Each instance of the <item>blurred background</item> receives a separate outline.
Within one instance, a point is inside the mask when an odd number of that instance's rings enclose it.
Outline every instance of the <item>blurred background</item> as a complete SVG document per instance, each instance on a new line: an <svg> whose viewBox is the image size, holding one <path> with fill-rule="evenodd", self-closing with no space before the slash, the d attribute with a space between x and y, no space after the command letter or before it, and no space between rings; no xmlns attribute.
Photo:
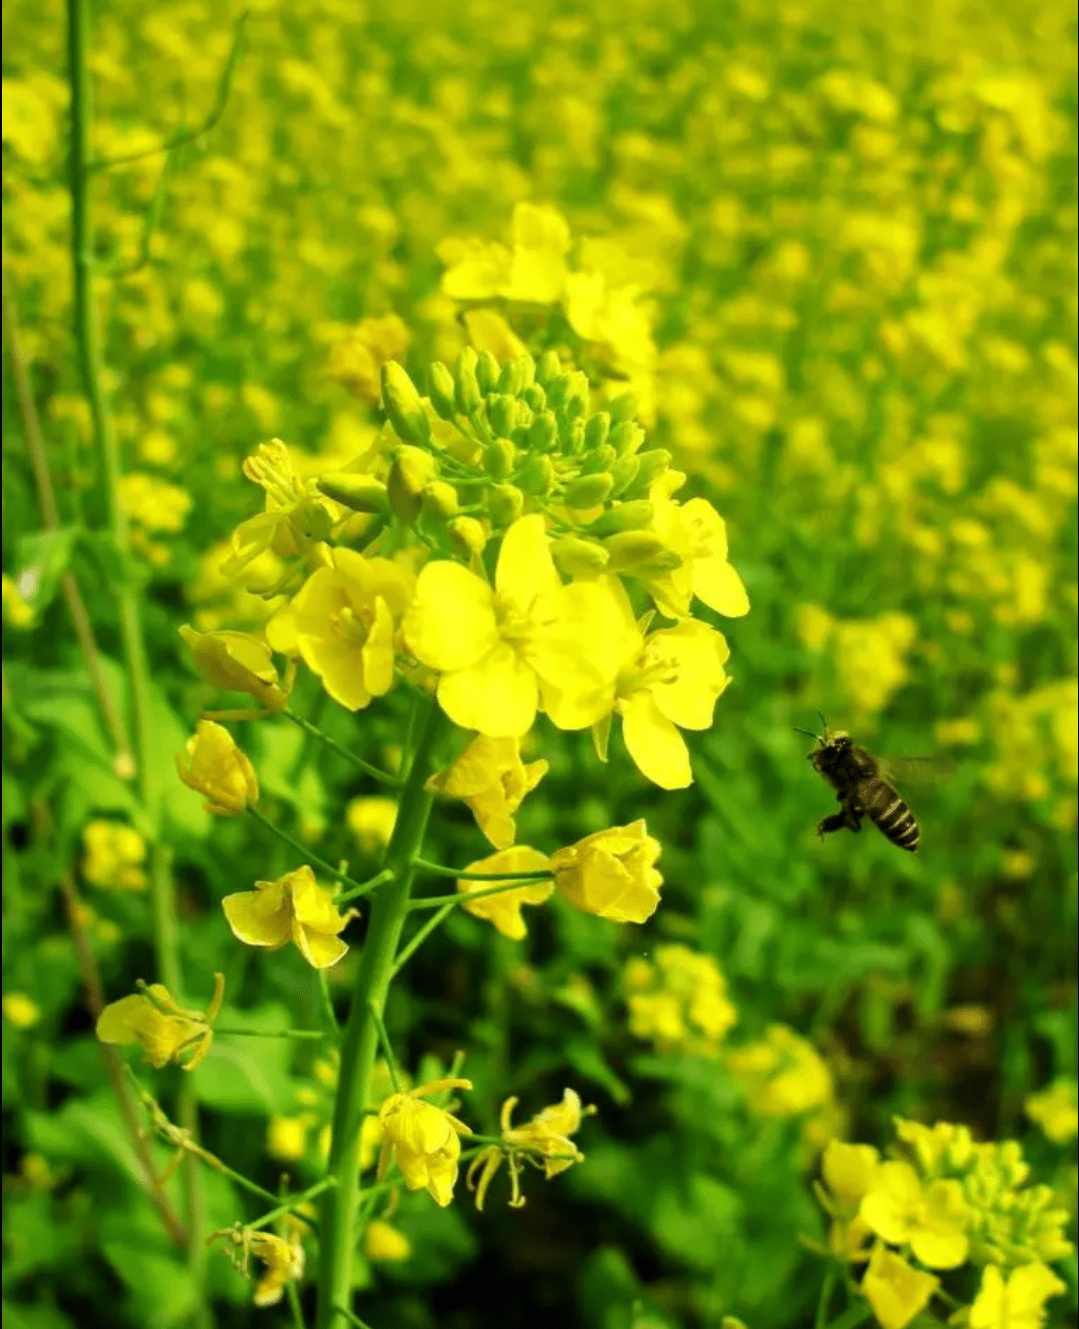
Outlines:
<svg viewBox="0 0 1079 1329"><path fill-rule="evenodd" d="M467 342L504 356L552 345L590 370L600 393L634 390L649 433L723 515L753 611L726 623L733 677L709 733L690 736L696 784L673 794L649 786L619 747L603 768L584 735L543 734L551 774L520 815L520 841L545 846L643 816L664 847L664 905L646 928L619 928L552 904L518 945L461 915L421 952L387 1019L418 1080L466 1050L473 1117L491 1130L510 1092L530 1114L573 1086L599 1110L577 1137L588 1162L553 1182L530 1176L524 1210L505 1212L497 1182L483 1214L407 1194L393 1218L408 1253L367 1252L365 1316L373 1326L457 1329L559 1323L609 1329L718 1325L727 1313L758 1329L812 1325L826 1220L809 1187L830 1137L887 1144L894 1115L966 1123L981 1140L1019 1139L1035 1172L1075 1214L1076 947L1076 31L1064 0L632 0L525 4L255 0L221 119L171 154L139 155L212 111L241 11L231 0L93 5L94 152L135 160L95 176L97 296L124 467L122 492L142 573L186 985L198 1005L224 971L230 1011L273 1029L298 1007L317 1019L318 990L298 955L257 956L233 943L218 900L288 866L252 827L209 819L171 774L173 754L214 694L189 668L177 626L256 628L273 606L234 589L218 572L230 531L259 507L239 463L260 441L280 436L311 474L362 454L378 437L378 365L452 360ZM4 7L4 269L65 528L81 532L42 566L39 509L8 357L4 360L4 1314L17 1329L187 1324L205 1297L222 1325L289 1324L286 1310L251 1310L250 1289L214 1252L203 1294L138 1187L83 998L78 959L56 882L69 879L110 1000L155 977L143 855L129 784L119 777L57 585L64 567L75 571L118 696L118 628L100 475L73 347L63 6L10 0ZM315 1177L335 1068L304 1046L223 1038L194 1077L206 1146L263 1184ZM282 821L327 859L373 864L386 820L352 770L270 723L236 728ZM937 778L900 786L922 824L921 852L906 856L875 831L816 838L834 797L805 760L820 714L882 757L929 756ZM568 222L579 300L518 302L485 287L476 265L516 245L514 206L550 205ZM626 1012L634 982L678 991L688 954L712 957L735 1019L719 1054L686 1027L662 1035ZM358 719L320 700L305 678L296 705L342 741L377 757L397 734L393 705ZM246 1204L224 1176L206 1173L206 1230L234 1222ZM479 856L470 819L450 815L430 856L452 863ZM179 1072L138 1070L167 1102ZM1063 1119L1024 1105L1052 1085ZM356 955L331 972L345 994Z"/></svg>

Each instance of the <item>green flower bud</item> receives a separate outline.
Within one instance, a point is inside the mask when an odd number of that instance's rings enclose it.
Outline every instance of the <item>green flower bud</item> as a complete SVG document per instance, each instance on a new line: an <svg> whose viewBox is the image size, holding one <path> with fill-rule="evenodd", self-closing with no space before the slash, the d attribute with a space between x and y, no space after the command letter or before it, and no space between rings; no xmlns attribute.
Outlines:
<svg viewBox="0 0 1079 1329"><path fill-rule="evenodd" d="M653 504L647 500L635 500L618 503L588 526L589 535L600 536L614 534L618 532L644 529L650 525L654 516Z"/></svg>
<svg viewBox="0 0 1079 1329"><path fill-rule="evenodd" d="M498 526L508 526L521 515L524 505L524 496L520 489L510 483L503 483L490 487L487 498L487 506L493 520Z"/></svg>
<svg viewBox="0 0 1079 1329"><path fill-rule="evenodd" d="M640 463L638 457L632 454L627 454L618 458L609 468L614 480L614 486L612 490L612 497L618 497L632 484L638 473Z"/></svg>
<svg viewBox="0 0 1079 1329"><path fill-rule="evenodd" d="M320 500L306 499L298 507L294 513L292 520L306 539L317 542L329 540L334 524L332 516L326 507Z"/></svg>
<svg viewBox="0 0 1079 1329"><path fill-rule="evenodd" d="M481 406L482 398L476 372L477 366L476 352L470 347L465 347L459 356L456 368L455 401L458 410L462 415L470 416Z"/></svg>
<svg viewBox="0 0 1079 1329"><path fill-rule="evenodd" d="M421 511L426 517L436 520L445 520L455 516L459 507L458 495L456 490L451 484L437 479L426 486L421 494Z"/></svg>
<svg viewBox="0 0 1079 1329"><path fill-rule="evenodd" d="M511 472L516 462L516 450L511 442L505 438L497 438L487 445L484 451L484 469L488 475L497 480L504 480Z"/></svg>
<svg viewBox="0 0 1079 1329"><path fill-rule="evenodd" d="M487 418L495 434L501 438L508 439L512 434L517 422L517 399L513 396L502 394L495 394L487 398Z"/></svg>
<svg viewBox="0 0 1079 1329"><path fill-rule="evenodd" d="M616 455L613 448L606 444L603 444L591 451L587 451L587 438L585 438L585 451L581 466L582 474L591 474L610 469L616 461Z"/></svg>
<svg viewBox="0 0 1079 1329"><path fill-rule="evenodd" d="M524 353L514 362L517 367L518 379L518 386L516 390L519 395L526 388L531 386L535 383L536 367L535 362L530 354Z"/></svg>
<svg viewBox="0 0 1079 1329"><path fill-rule="evenodd" d="M608 434L610 430L611 418L607 412L599 412L590 416L586 422L584 439L586 449L592 450L606 444Z"/></svg>
<svg viewBox="0 0 1079 1329"><path fill-rule="evenodd" d="M623 421L613 426L607 440L620 456L630 455L637 452L643 443L645 438L644 430L634 421Z"/></svg>
<svg viewBox="0 0 1079 1329"><path fill-rule="evenodd" d="M578 371L569 375L564 397L562 409L568 419L575 420L587 415L590 395L590 389L587 377L583 372Z"/></svg>
<svg viewBox="0 0 1079 1329"><path fill-rule="evenodd" d="M609 473L580 476L569 484L564 492L563 499L567 506L578 509L587 509L603 502L608 496L612 487L613 481Z"/></svg>
<svg viewBox="0 0 1079 1329"><path fill-rule="evenodd" d="M482 523L473 517L459 516L449 522L447 529L451 545L455 552L467 558L481 553L486 543L487 533Z"/></svg>
<svg viewBox="0 0 1079 1329"><path fill-rule="evenodd" d="M485 396L495 390L500 374L500 368L496 359L488 350L482 350L479 355L476 367L476 377L481 391Z"/></svg>
<svg viewBox="0 0 1079 1329"><path fill-rule="evenodd" d="M387 485L371 476L357 473L333 472L322 476L317 481L317 487L324 495L356 512L369 513L388 513L390 509Z"/></svg>
<svg viewBox="0 0 1079 1329"><path fill-rule="evenodd" d="M521 489L528 494L539 496L547 495L552 489L556 476L554 465L548 456L534 455L529 457L515 478Z"/></svg>
<svg viewBox="0 0 1079 1329"><path fill-rule="evenodd" d="M584 424L580 419L574 420L567 419L565 415L559 415L559 435L561 451L566 456L578 456L584 451Z"/></svg>
<svg viewBox="0 0 1079 1329"><path fill-rule="evenodd" d="M558 433L557 420L551 411L541 409L534 419L528 431L528 442L530 449L540 452L550 451L553 447Z"/></svg>
<svg viewBox="0 0 1079 1329"><path fill-rule="evenodd" d="M392 461L387 486L389 500L395 514L404 524L412 524L421 510L421 494L428 484L438 477L438 465L434 457L422 449L402 445L396 449Z"/></svg>
<svg viewBox="0 0 1079 1329"><path fill-rule="evenodd" d="M406 371L396 361L390 361L382 365L380 372L383 407L396 433L405 443L420 446L428 442L431 436L430 424L419 395Z"/></svg>
<svg viewBox="0 0 1079 1329"><path fill-rule="evenodd" d="M636 496L647 494L654 480L667 471L672 460L672 454L664 449L652 449L638 454L639 469L632 485L628 487L626 492Z"/></svg>
<svg viewBox="0 0 1079 1329"><path fill-rule="evenodd" d="M515 359L505 363L501 368L496 385L496 390L500 393L516 397L524 382L521 360Z"/></svg>
<svg viewBox="0 0 1079 1329"><path fill-rule="evenodd" d="M655 532L643 530L629 530L612 535L602 542L609 556L609 571L641 576L658 575L672 571L681 564L681 559L674 551L669 549Z"/></svg>
<svg viewBox="0 0 1079 1329"><path fill-rule="evenodd" d="M443 420L452 420L456 413L455 400L455 385L453 375L447 367L439 361L431 365L429 373L429 397L436 412Z"/></svg>
<svg viewBox="0 0 1079 1329"><path fill-rule="evenodd" d="M632 392L626 391L613 399L606 404L612 421L615 425L634 420L637 410L637 402L635 396Z"/></svg>
<svg viewBox="0 0 1079 1329"><path fill-rule="evenodd" d="M558 354L553 350L547 350L540 358L536 366L535 376L538 383L549 391L550 385L559 378L562 372L562 367Z"/></svg>
<svg viewBox="0 0 1079 1329"><path fill-rule="evenodd" d="M567 536L554 541L550 547L553 558L557 568L563 575L573 578L586 578L598 576L606 570L609 559L607 551L600 545L572 536Z"/></svg>
<svg viewBox="0 0 1079 1329"><path fill-rule="evenodd" d="M530 383L520 393L521 399L528 404L533 411L538 413L544 410L547 404L546 391L537 383Z"/></svg>

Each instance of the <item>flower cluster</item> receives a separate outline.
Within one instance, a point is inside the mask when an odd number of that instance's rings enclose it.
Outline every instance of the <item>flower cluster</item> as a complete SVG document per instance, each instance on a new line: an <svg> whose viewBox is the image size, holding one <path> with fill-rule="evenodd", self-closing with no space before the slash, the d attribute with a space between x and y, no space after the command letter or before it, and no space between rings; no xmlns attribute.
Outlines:
<svg viewBox="0 0 1079 1329"><path fill-rule="evenodd" d="M656 948L650 960L636 955L625 963L622 979L629 1015L629 1028L636 1037L652 1041L659 1050L677 1049L706 1054L717 1051L738 1015L727 995L726 983L718 966L712 957L679 944L667 944Z"/></svg>

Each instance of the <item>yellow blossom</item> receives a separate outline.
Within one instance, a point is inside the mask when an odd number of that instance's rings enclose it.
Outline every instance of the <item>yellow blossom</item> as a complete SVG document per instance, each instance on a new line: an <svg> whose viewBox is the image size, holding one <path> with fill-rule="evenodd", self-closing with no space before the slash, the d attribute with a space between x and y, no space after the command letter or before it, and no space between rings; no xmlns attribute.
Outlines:
<svg viewBox="0 0 1079 1329"><path fill-rule="evenodd" d="M393 683L395 626L411 600L412 584L410 574L397 564L385 559L368 559L349 549L336 549L332 556L333 566L317 568L287 607L279 611L267 625L267 638L275 649L287 654L298 653L321 680L330 696L350 710L363 709L374 697L386 694Z"/></svg>
<svg viewBox="0 0 1079 1329"><path fill-rule="evenodd" d="M8 992L3 995L2 1002L2 1010L4 1018L15 1028L23 1029L31 1027L38 1022L41 1016L41 1012L36 1002L26 994L19 992Z"/></svg>
<svg viewBox="0 0 1079 1329"><path fill-rule="evenodd" d="M1077 1086L1075 1080L1058 1080L1047 1088L1027 1098L1024 1105L1025 1114L1040 1127L1048 1138L1055 1144L1064 1144L1079 1132L1079 1107L1077 1103Z"/></svg>
<svg viewBox="0 0 1079 1329"><path fill-rule="evenodd" d="M383 796L366 796L351 800L346 807L346 821L362 852L373 855L388 844L396 821L397 811L397 800Z"/></svg>
<svg viewBox="0 0 1079 1329"><path fill-rule="evenodd" d="M230 554L221 567L225 576L235 577L269 549L282 558L308 553L314 544L327 538L332 528L332 514L324 499L314 490L313 482L304 482L294 473L287 446L277 438L261 446L243 462L243 474L262 487L266 495L265 512L242 523L233 534ZM264 593L280 588L263 588Z"/></svg>
<svg viewBox="0 0 1079 1329"><path fill-rule="evenodd" d="M213 1023L220 1010L224 993L224 978L216 973L214 995L205 1013L179 1007L163 985L155 984L106 1006L97 1019L96 1035L102 1043L125 1045L137 1042L144 1048L146 1061L157 1069L174 1060L186 1070L194 1070L208 1053L213 1041Z"/></svg>
<svg viewBox="0 0 1079 1329"><path fill-rule="evenodd" d="M457 1176L461 1134L470 1134L468 1127L445 1110L423 1101L427 1095L457 1088L471 1090L471 1081L459 1078L447 1078L434 1081L409 1091L391 1094L379 1108L378 1118L383 1130L383 1142L378 1175L383 1180L392 1162L396 1162L409 1189L425 1189L441 1208L451 1203Z"/></svg>
<svg viewBox="0 0 1079 1329"><path fill-rule="evenodd" d="M1045 1321L1045 1302L1050 1298L1064 1293L1068 1287L1044 1264L1037 1262L1016 1268L1005 1278L999 1266L990 1265L983 1270L981 1285L977 1296L969 1312L968 1329L1040 1329Z"/></svg>
<svg viewBox="0 0 1079 1329"><path fill-rule="evenodd" d="M939 1285L939 1281L935 1276L915 1269L900 1256L878 1244L872 1253L861 1287L883 1329L904 1329L927 1304Z"/></svg>
<svg viewBox="0 0 1079 1329"><path fill-rule="evenodd" d="M187 740L184 751L176 757L178 773L182 782L206 797L206 810L219 815L236 815L258 801L259 789L253 766L247 757L238 747L227 729L213 721L203 720L198 723L195 735Z"/></svg>
<svg viewBox="0 0 1079 1329"><path fill-rule="evenodd" d="M318 884L310 867L305 865L272 882L256 881L254 890L227 895L222 902L227 921L235 936L245 944L277 949L293 940L307 962L317 969L329 968L340 960L349 948L338 936L357 912L351 909L342 915L334 908L332 891Z"/></svg>
<svg viewBox="0 0 1079 1329"><path fill-rule="evenodd" d="M480 830L496 849L507 849L514 843L516 832L514 816L525 796L535 788L548 770L548 764L544 759L525 765L521 760L519 738L491 738L479 735L449 768L430 777L426 788L466 802L472 811Z"/></svg>
<svg viewBox="0 0 1079 1329"><path fill-rule="evenodd" d="M750 1102L755 1110L766 1116L798 1115L829 1105L833 1097L832 1077L827 1066L810 1042L785 1025L773 1025L768 1028L763 1038L744 1045L728 1054L728 1064L731 1070L746 1086Z"/></svg>
<svg viewBox="0 0 1079 1329"><path fill-rule="evenodd" d="M832 1139L825 1148L821 1163L824 1188L816 1187L818 1198L832 1217L829 1244L832 1251L842 1259L849 1261L865 1260L865 1247L872 1235L871 1229L860 1216L861 1202L873 1183L880 1160L878 1151L872 1146L846 1143Z"/></svg>
<svg viewBox="0 0 1079 1329"><path fill-rule="evenodd" d="M658 908L662 875L653 867L661 852L660 843L647 834L645 821L640 819L624 827L617 827L597 832L568 847L556 851L550 861L557 888L575 907L611 921L644 923Z"/></svg>
<svg viewBox="0 0 1079 1329"><path fill-rule="evenodd" d="M92 820L83 829L84 856L82 862L82 874L86 881L101 888L122 891L141 891L146 889L148 881L142 866L146 858L146 843L138 831L119 822L104 820Z"/></svg>
<svg viewBox="0 0 1079 1329"><path fill-rule="evenodd" d="M129 472L120 478L120 501L122 507L131 520L147 530L174 533L181 531L193 501L191 496L186 490L145 473Z"/></svg>
<svg viewBox="0 0 1079 1329"><path fill-rule="evenodd" d="M861 1203L860 1216L877 1235L891 1244L909 1246L917 1259L930 1269L955 1269L966 1261L969 1247L966 1231L968 1213L961 1185L955 1180L938 1179L924 1185L911 1165L904 1161L881 1163L874 1175L871 1187Z"/></svg>
<svg viewBox="0 0 1079 1329"><path fill-rule="evenodd" d="M16 629L27 629L33 625L36 617L34 608L24 597L17 582L4 573L2 579L2 610L4 622Z"/></svg>
<svg viewBox="0 0 1079 1329"><path fill-rule="evenodd" d="M288 688L279 686L278 673L272 662L272 651L266 641L251 634L226 630L199 632L185 624L178 631L190 649L195 666L201 676L219 688L248 693L272 713L279 713L288 704Z"/></svg>
<svg viewBox="0 0 1079 1329"><path fill-rule="evenodd" d="M328 369L329 375L362 399L376 405L380 396L379 372L383 364L401 358L410 343L409 330L398 316L391 314L380 317L363 318L358 325L344 334L332 347Z"/></svg>
<svg viewBox="0 0 1079 1329"><path fill-rule="evenodd" d="M305 1253L297 1235L288 1240L270 1233L256 1231L248 1233L252 1252L265 1266L265 1271L256 1284L253 1300L255 1306L264 1307L276 1304L283 1298L285 1283L299 1281L303 1276L305 1265Z"/></svg>
<svg viewBox="0 0 1079 1329"><path fill-rule="evenodd" d="M636 1037L652 1039L660 1047L682 1045L693 1051L712 1051L737 1019L737 1013L728 998L723 975L712 957L678 944L669 944L656 948L653 963L634 956L626 964L623 979L629 1011L629 1027Z"/></svg>
<svg viewBox="0 0 1079 1329"><path fill-rule="evenodd" d="M576 1163L584 1161L584 1157L570 1137L579 1129L583 1116L594 1113L594 1107L583 1108L577 1091L567 1088L561 1101L542 1110L522 1127L512 1127L512 1115L519 1099L511 1097L503 1103L500 1119L500 1144L483 1149L472 1162L467 1175L468 1188L473 1189L475 1176L480 1176L475 1186L477 1210L482 1210L489 1186L504 1159L508 1162L511 1176L510 1207L520 1208L526 1203L520 1192L520 1168L523 1160L543 1171L546 1179L552 1178Z"/></svg>
<svg viewBox="0 0 1079 1329"><path fill-rule="evenodd" d="M515 206L512 222L512 251L500 245L466 240L448 240L438 246L438 253L448 268L442 279L442 291L456 301L483 301L501 298L519 303L550 304L559 300L563 294L567 272L564 257L570 246L570 230L561 215L551 208L522 202Z"/></svg>
<svg viewBox="0 0 1079 1329"><path fill-rule="evenodd" d="M269 1123L266 1143L267 1151L272 1157L285 1161L296 1161L303 1158L306 1152L308 1121L305 1117L272 1117Z"/></svg>
<svg viewBox="0 0 1079 1329"><path fill-rule="evenodd" d="M594 581L562 586L555 569L541 514L520 517L503 535L493 590L482 578L457 563L443 560L428 563L419 576L414 601L404 620L404 637L419 661L440 672L438 700L453 722L489 737L521 737L530 729L541 701L556 726L573 730L591 725L610 709L610 688L624 653L620 615L609 589Z"/></svg>
<svg viewBox="0 0 1079 1329"><path fill-rule="evenodd" d="M521 913L521 906L543 904L554 891L554 884L550 880L521 884L520 888L506 890L474 901L467 901L462 906L468 913L492 923L501 934L513 940L520 940L526 935L527 929ZM551 859L529 846L514 846L471 864L464 871L480 873L496 878L499 872L515 873L535 871L540 874L549 871ZM466 894L494 889L502 885L512 886L512 881L486 880L473 880L462 878L457 881L457 890Z"/></svg>
<svg viewBox="0 0 1079 1329"><path fill-rule="evenodd" d="M728 560L726 527L722 518L706 500L697 497L681 505L670 498L671 489L685 479L678 472L669 472L653 484L650 497L653 504L655 531L668 547L681 557L681 565L672 571L648 580L648 589L660 612L671 619L688 617L691 600L694 596L716 612L727 617L741 617L749 612L749 600L740 577Z"/></svg>
<svg viewBox="0 0 1079 1329"><path fill-rule="evenodd" d="M384 1219L373 1219L367 1226L364 1232L363 1243L364 1252L368 1259L374 1262L398 1263L409 1259L412 1253L411 1245L407 1237L398 1229Z"/></svg>

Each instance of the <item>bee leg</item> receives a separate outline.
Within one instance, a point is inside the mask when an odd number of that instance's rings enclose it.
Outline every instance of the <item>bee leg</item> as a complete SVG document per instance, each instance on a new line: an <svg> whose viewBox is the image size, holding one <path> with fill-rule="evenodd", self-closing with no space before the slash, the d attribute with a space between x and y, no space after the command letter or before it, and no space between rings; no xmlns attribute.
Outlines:
<svg viewBox="0 0 1079 1329"><path fill-rule="evenodd" d="M826 835L843 829L849 825L845 809L822 819L818 827L818 835L822 837Z"/></svg>

